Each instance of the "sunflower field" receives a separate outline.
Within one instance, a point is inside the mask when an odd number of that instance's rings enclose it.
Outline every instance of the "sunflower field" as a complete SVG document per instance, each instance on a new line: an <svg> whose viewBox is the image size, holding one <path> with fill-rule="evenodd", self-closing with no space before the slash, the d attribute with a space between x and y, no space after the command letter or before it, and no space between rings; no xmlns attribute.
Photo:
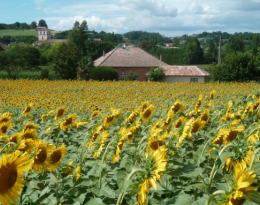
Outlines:
<svg viewBox="0 0 260 205"><path fill-rule="evenodd" d="M35 205L41 204L60 205L82 204L91 205L156 205L241 205L260 204L260 143L259 139L260 119L260 85L256 83L185 83L119 82L23 80L0 80L1 95L0 104L0 203L4 205L16 204Z"/></svg>

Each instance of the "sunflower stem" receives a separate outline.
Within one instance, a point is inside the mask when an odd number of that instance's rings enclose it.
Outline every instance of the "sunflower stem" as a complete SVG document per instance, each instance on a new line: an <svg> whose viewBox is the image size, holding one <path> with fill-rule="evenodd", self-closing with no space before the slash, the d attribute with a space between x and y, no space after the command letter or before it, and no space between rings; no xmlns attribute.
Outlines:
<svg viewBox="0 0 260 205"><path fill-rule="evenodd" d="M218 195L221 194L225 195L225 191L221 190L219 190L215 192L210 196L205 204L206 205L210 205L211 201Z"/></svg>
<svg viewBox="0 0 260 205"><path fill-rule="evenodd" d="M205 152L206 148L208 144L211 140L210 138L205 145L202 151L201 156L203 156ZM198 165L199 168L200 164L200 162Z"/></svg>
<svg viewBox="0 0 260 205"><path fill-rule="evenodd" d="M110 143L107 145L106 149L102 158L102 160L101 164L104 164L106 158L107 152L108 154L109 147L113 142L113 138ZM100 172L99 179L99 186L97 187L101 188L102 184L103 169L103 167Z"/></svg>
<svg viewBox="0 0 260 205"><path fill-rule="evenodd" d="M7 143L9 144L4 145L2 149L0 151L0 155L4 149L9 145L13 145L11 144L16 145L16 143L12 142Z"/></svg>
<svg viewBox="0 0 260 205"><path fill-rule="evenodd" d="M128 176L126 180L126 181L131 179L134 174L138 172L142 172L145 173L146 171L142 169L133 169L132 171ZM117 201L116 205L120 205L122 203L124 196L125 192L122 192L119 196L118 200Z"/></svg>
<svg viewBox="0 0 260 205"><path fill-rule="evenodd" d="M259 148L255 150L251 161L249 170L251 171L251 170L253 166L253 164L255 160L255 158L257 154L260 149L260 148Z"/></svg>

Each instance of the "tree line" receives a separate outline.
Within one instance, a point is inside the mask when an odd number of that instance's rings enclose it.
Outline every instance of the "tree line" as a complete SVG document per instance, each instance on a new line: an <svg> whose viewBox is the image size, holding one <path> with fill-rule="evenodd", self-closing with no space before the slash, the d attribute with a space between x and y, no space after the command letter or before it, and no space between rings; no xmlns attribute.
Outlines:
<svg viewBox="0 0 260 205"><path fill-rule="evenodd" d="M0 23L0 29L14 29L18 30L18 29L22 30L35 29L38 27L36 26L41 26L49 28L48 27L48 25L47 25L45 20L43 19L41 19L38 24L38 25L36 21L32 21L31 24L16 22L12 24L8 24Z"/></svg>

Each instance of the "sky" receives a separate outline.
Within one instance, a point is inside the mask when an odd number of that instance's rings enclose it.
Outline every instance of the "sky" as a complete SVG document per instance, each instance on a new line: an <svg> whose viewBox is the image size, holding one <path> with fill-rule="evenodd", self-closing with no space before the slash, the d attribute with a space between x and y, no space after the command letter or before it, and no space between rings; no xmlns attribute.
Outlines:
<svg viewBox="0 0 260 205"><path fill-rule="evenodd" d="M62 31L71 29L75 21L81 22L86 19L89 30L112 32L123 34L129 31L139 31L158 32L165 36L169 37L178 36L186 34L190 35L200 33L204 31L210 32L215 31L221 31L230 33L239 32L249 32L260 33L260 0L83 0L4 0L0 0L0 23L6 23L25 22L29 24L33 21L37 22L41 19L44 19L50 28L58 31Z"/></svg>

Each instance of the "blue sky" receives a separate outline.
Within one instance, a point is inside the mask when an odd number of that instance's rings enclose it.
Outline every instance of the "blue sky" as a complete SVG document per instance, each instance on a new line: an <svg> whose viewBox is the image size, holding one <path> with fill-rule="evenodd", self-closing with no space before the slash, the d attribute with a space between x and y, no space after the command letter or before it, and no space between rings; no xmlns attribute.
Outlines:
<svg viewBox="0 0 260 205"><path fill-rule="evenodd" d="M44 18L51 29L62 31L72 28L73 24L76 20L80 21L87 20L88 24L90 30L123 33L134 30L140 30L152 32L159 32L168 37L182 35L188 33L189 35L206 31L225 31L230 33L247 31L250 32L260 32L260 0L86 0L82 1L78 0L0 0L0 23L14 23L16 21L30 23Z"/></svg>

